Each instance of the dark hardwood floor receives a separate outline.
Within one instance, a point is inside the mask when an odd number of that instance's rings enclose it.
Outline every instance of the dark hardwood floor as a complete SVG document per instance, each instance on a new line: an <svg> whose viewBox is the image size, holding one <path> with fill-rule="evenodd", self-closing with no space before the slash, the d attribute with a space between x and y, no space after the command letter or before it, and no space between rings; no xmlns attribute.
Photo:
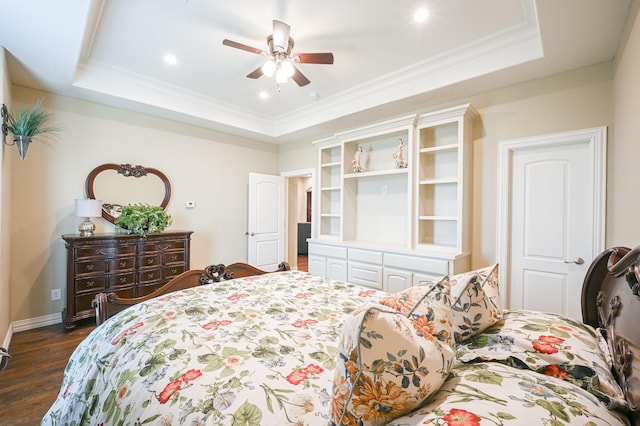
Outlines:
<svg viewBox="0 0 640 426"><path fill-rule="evenodd" d="M4 426L27 425L38 425L59 392L66 363L75 348L95 327L95 321L91 318L78 323L77 327L69 331L65 330L62 324L48 326L13 334L9 349L12 357L4 371L0 372L0 424ZM307 256L300 256L297 261L299 270L308 271Z"/></svg>
<svg viewBox="0 0 640 426"><path fill-rule="evenodd" d="M308 270L308 256L304 255L300 255L299 257L298 255L297 262L298 270L307 272Z"/></svg>
<svg viewBox="0 0 640 426"><path fill-rule="evenodd" d="M7 426L22 425L38 425L57 395L61 385L64 369L71 354L81 340L85 338L95 327L95 322L92 318L78 323L77 328L67 332L62 324L58 324L21 332L14 333L11 340L9 351L12 357L4 371L0 372L0 424Z"/></svg>

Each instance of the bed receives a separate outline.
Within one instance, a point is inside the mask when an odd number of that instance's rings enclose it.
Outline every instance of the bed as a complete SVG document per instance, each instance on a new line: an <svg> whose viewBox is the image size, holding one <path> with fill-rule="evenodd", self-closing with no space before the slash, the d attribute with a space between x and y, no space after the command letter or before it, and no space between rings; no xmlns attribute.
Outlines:
<svg viewBox="0 0 640 426"><path fill-rule="evenodd" d="M430 284L391 294L282 267L270 274L241 265L213 265L202 270L189 271L168 283L148 300L136 300L133 305L113 294L98 296L99 326L76 348L66 368L59 395L43 419L42 425L114 425L118 424L189 425L485 425L545 424L550 425L635 425L640 394L637 321L640 316L639 247L632 250L622 247L607 249L594 260L586 275L582 296L583 322L551 313L501 309L497 265L435 280ZM110 308L126 308L111 317Z"/></svg>

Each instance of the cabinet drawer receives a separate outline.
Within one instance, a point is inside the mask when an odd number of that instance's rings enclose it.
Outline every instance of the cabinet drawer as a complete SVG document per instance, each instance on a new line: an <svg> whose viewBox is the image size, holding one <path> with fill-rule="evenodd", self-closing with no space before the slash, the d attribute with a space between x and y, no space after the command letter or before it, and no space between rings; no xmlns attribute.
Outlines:
<svg viewBox="0 0 640 426"><path fill-rule="evenodd" d="M135 275L134 271L129 273L123 274L113 275L109 277L109 286L111 289L123 286L132 286L135 282Z"/></svg>
<svg viewBox="0 0 640 426"><path fill-rule="evenodd" d="M185 255L184 251L179 251L181 252L174 252L166 253L162 255L162 264L167 265L165 264L180 263L185 261Z"/></svg>
<svg viewBox="0 0 640 426"><path fill-rule="evenodd" d="M141 283L149 282L154 281L161 279L161 269L159 268L153 268L151 269L147 269L139 271L138 276L138 282Z"/></svg>
<svg viewBox="0 0 640 426"><path fill-rule="evenodd" d="M159 251L185 249L186 244L185 240L161 240L163 241L149 242L145 242L141 243L141 252L144 253Z"/></svg>
<svg viewBox="0 0 640 426"><path fill-rule="evenodd" d="M145 255L140 257L139 265L141 269L142 268L160 265L160 255L159 255L153 254L155 255Z"/></svg>
<svg viewBox="0 0 640 426"><path fill-rule="evenodd" d="M135 254L136 250L136 245L119 245L117 246L108 246L81 247L77 248L75 253L76 259L80 259L90 257L97 257L95 256L104 257L112 257L124 255L131 255Z"/></svg>
<svg viewBox="0 0 640 426"><path fill-rule="evenodd" d="M104 273L106 271L105 264L105 260L94 260L92 261L81 261L75 263L75 273L76 275Z"/></svg>
<svg viewBox="0 0 640 426"><path fill-rule="evenodd" d="M386 253L384 256L384 266L411 270L423 273L435 275L446 275L449 271L449 261L440 259L394 254L390 254Z"/></svg>
<svg viewBox="0 0 640 426"><path fill-rule="evenodd" d="M124 270L135 269L135 257L124 257L122 258L111 259L108 261L109 267L109 272L116 272Z"/></svg>
<svg viewBox="0 0 640 426"><path fill-rule="evenodd" d="M103 276L95 276L97 277L79 278L75 280L75 285L76 293L89 291L93 291L102 290L106 288L106 278Z"/></svg>
<svg viewBox="0 0 640 426"><path fill-rule="evenodd" d="M172 278L182 273L186 270L184 264L175 264L177 265L172 265L166 266L162 268L162 278L167 280Z"/></svg>
<svg viewBox="0 0 640 426"><path fill-rule="evenodd" d="M339 247L309 243L308 247L309 255L324 256L346 259L347 255L347 249L344 247Z"/></svg>
<svg viewBox="0 0 640 426"><path fill-rule="evenodd" d="M378 289L382 289L382 268L381 266L365 264L354 262L348 262L348 281L352 283L366 286Z"/></svg>
<svg viewBox="0 0 640 426"><path fill-rule="evenodd" d="M371 263L379 265L382 265L382 252L376 251L365 250L349 248L348 251L348 257L350 261L354 261Z"/></svg>

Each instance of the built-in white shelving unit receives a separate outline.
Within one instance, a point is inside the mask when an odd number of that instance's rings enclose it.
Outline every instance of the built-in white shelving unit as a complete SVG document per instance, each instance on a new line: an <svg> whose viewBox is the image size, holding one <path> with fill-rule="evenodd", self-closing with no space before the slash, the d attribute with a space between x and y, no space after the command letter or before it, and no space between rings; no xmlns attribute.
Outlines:
<svg viewBox="0 0 640 426"><path fill-rule="evenodd" d="M470 104L435 112L402 117L341 133L328 140L318 142L320 187L317 209L320 220L309 246L309 270L313 273L393 291L417 284L435 276L461 272L468 269L470 260L469 245L471 154L471 125L477 114ZM400 140L406 165L398 167L395 157ZM354 160L359 149L360 170L354 170Z"/></svg>

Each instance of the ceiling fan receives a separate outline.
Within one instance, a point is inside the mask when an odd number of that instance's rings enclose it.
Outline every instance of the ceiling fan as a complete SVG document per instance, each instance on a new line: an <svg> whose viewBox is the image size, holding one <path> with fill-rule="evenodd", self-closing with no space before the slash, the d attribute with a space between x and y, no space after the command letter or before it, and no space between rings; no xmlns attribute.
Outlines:
<svg viewBox="0 0 640 426"><path fill-rule="evenodd" d="M294 63L323 64L333 64L334 58L332 53L303 53L291 54L294 44L294 40L289 36L290 32L290 26L283 22L277 20L273 20L273 33L267 37L269 52L227 39L222 40L224 45L257 54L263 55L269 58L265 64L259 67L247 75L248 78L256 79L264 75L270 77L275 74L277 83L284 83L290 78L294 80L299 86L304 86L310 83L309 79L301 73Z"/></svg>

